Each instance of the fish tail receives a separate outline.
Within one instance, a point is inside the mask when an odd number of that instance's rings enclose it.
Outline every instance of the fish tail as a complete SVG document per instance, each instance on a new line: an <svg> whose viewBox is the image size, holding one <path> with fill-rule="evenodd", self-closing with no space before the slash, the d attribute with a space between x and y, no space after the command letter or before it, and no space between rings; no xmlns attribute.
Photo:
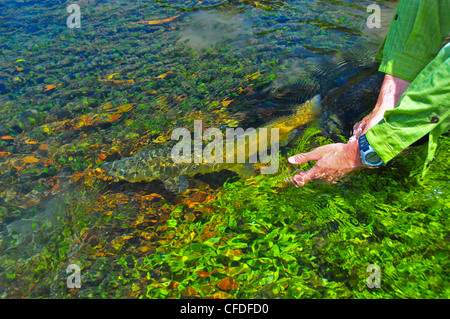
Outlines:
<svg viewBox="0 0 450 319"><path fill-rule="evenodd" d="M314 114L315 117L319 117L321 115L322 109L321 98L320 94L316 94L313 98L306 102L305 103L304 105L300 105L297 110L297 113L303 112L306 110Z"/></svg>

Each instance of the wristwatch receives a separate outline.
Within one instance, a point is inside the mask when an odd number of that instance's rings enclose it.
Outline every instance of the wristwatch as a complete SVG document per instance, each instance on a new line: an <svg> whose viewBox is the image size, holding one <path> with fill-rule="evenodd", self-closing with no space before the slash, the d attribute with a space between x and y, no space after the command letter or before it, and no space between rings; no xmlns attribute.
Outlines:
<svg viewBox="0 0 450 319"><path fill-rule="evenodd" d="M377 154L373 148L369 143L365 135L365 134L359 137L360 156L363 163L369 166L378 166L384 163L381 158L378 154Z"/></svg>

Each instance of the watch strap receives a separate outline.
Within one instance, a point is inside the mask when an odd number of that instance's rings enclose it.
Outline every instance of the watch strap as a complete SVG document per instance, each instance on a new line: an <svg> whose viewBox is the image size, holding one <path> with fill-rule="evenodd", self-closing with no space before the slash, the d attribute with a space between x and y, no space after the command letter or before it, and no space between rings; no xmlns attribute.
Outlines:
<svg viewBox="0 0 450 319"><path fill-rule="evenodd" d="M380 161L376 163L371 163L366 160L367 154L371 153L375 153L376 155L376 152L370 144L365 135L360 136L358 140L359 140L360 154L361 159L364 164L370 166L378 166L384 163L383 162L381 158L380 156Z"/></svg>

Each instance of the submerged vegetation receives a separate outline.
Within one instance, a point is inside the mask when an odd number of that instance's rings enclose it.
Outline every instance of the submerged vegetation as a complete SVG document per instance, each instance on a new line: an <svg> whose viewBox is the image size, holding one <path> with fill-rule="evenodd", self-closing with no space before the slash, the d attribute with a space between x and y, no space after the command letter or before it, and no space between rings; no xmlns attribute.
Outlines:
<svg viewBox="0 0 450 319"><path fill-rule="evenodd" d="M294 167L287 163L288 156L347 139L341 127L329 132L331 118L340 121L364 115L348 115L353 107L362 113L370 108L368 100L377 96L376 80L350 91L347 84L362 83L360 70L373 69L371 57L377 42L364 34L365 6L351 1L147 1L143 3L87 1L80 31L67 29L57 14L52 1L16 1L4 10L14 10L29 26L2 17L2 56L0 90L0 297L10 298L450 298L449 263L449 136L441 137L435 159L425 179L420 178L425 147L412 148L382 168L361 170L336 184L310 183L301 188L290 187L282 182ZM273 118L283 116L319 92L324 96L334 88L321 120L299 128L298 139L280 151L280 172L275 175L261 175L242 180L228 171L190 178L190 189L180 195L168 192L160 181L133 183L115 180L102 170L103 163L136 154L146 148L170 145L170 132L176 127L192 128L193 121L201 118L207 127L258 127ZM81 288L68 288L66 268L72 263L81 267ZM368 265L377 264L381 271L381 288L367 288ZM339 94L361 96L358 106L339 99ZM46 7L35 24L35 12Z"/></svg>
<svg viewBox="0 0 450 319"><path fill-rule="evenodd" d="M280 178L261 176L246 181L227 184L218 197L207 205L199 206L203 209L214 207L214 214L201 213L198 220L189 220L196 208L185 205L170 214L168 235L174 238L157 249L155 254L135 263L150 272L153 282L147 286L146 297L180 297L195 296L218 298L224 297L253 298L448 298L448 282L449 214L448 197L439 199L439 195L423 196L423 185L433 186L425 181L417 182L419 166L412 163L421 160L417 153L413 153L376 172L364 172L338 185L312 184L300 189L293 188L279 189ZM367 274L366 269L369 264L380 265L382 276L381 289L368 289L366 285ZM448 166L448 146L450 141L447 137L438 154L440 165ZM448 175L433 171L434 187L448 183ZM307 143L307 149L322 138L317 136ZM153 275L156 269L159 276Z"/></svg>
<svg viewBox="0 0 450 319"><path fill-rule="evenodd" d="M60 212L61 226L53 235L45 235L50 225L35 225L34 237L47 247L39 255L9 267L3 258L7 280L12 287L19 287L30 296L134 298L404 298L448 298L449 207L447 191L450 138L444 137L427 180L419 180L423 150L415 149L378 170L365 170L335 185L311 183L302 188L286 187L282 182L283 174L276 176L261 175L247 180L228 183L218 192L208 187L190 190L171 201L158 194L144 191L108 191L97 199L85 192L78 192L76 197L67 193L59 203L54 203L54 209ZM291 154L331 142L322 136L318 127L313 125L304 134L309 140L300 139ZM68 289L65 285L65 268L74 262L82 268L83 289ZM372 263L381 268L381 289L367 289L367 267ZM287 173L287 161L282 170Z"/></svg>

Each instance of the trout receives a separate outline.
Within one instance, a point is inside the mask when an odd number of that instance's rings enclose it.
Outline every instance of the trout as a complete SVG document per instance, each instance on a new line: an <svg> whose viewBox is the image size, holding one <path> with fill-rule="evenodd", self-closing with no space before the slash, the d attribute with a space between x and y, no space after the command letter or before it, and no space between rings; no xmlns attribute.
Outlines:
<svg viewBox="0 0 450 319"><path fill-rule="evenodd" d="M215 156L216 161L206 160L204 155L201 159L195 157L193 162L189 155L184 161L178 162L174 161L173 153L174 147L167 147L151 148L126 158L111 162L104 163L103 168L110 176L130 182L152 181L158 179L162 181L167 189L175 193L181 193L188 189L188 178L200 173L201 174L216 172L226 169L236 172L242 178L247 178L254 173L253 164L257 155L258 148L261 156L261 148L271 149L271 166L276 165L276 170L270 170L273 174L278 168L278 147L287 145L297 133L296 128L316 120L321 116L321 104L320 95L316 95L311 100L299 105L291 115L278 118L253 131L255 135L249 134L249 128L246 133L235 135L231 144L223 143L222 147L215 148L214 150L227 149L227 154ZM267 163L267 157L264 157L263 163ZM182 145L190 147L190 143ZM234 148L230 153L230 145ZM266 139L260 139L265 135ZM262 173L264 167L260 167Z"/></svg>

